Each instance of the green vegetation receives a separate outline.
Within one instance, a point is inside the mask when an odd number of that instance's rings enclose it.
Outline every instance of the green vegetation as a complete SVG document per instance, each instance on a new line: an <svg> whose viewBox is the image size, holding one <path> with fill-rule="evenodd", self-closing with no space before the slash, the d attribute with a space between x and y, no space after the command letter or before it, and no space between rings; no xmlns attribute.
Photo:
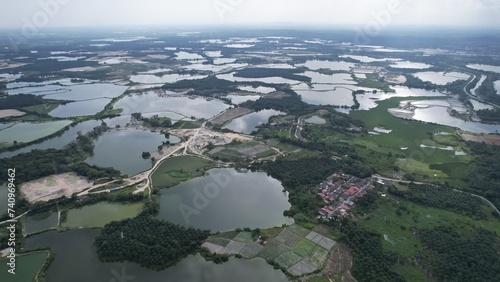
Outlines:
<svg viewBox="0 0 500 282"><path fill-rule="evenodd" d="M2 98L2 102L0 105L0 109L20 109L24 107L39 105L45 104L47 101L42 98L43 97L32 95L24 94L21 94L17 95L10 95L4 98Z"/></svg>
<svg viewBox="0 0 500 282"><path fill-rule="evenodd" d="M170 187L190 179L203 176L207 170L216 167L212 162L199 158L188 156L180 156L182 157L169 158L162 163L151 177L155 188L165 188Z"/></svg>
<svg viewBox="0 0 500 282"><path fill-rule="evenodd" d="M258 158L265 158L276 155L276 151L272 150L268 150L260 153L257 153L256 156Z"/></svg>
<svg viewBox="0 0 500 282"><path fill-rule="evenodd" d="M371 232L351 221L346 221L343 225L341 239L347 243L352 251L354 264L353 265L352 272L356 279L361 282L365 281L369 282L374 281L404 281L404 278L399 274L393 271L394 266L398 261L398 256L394 253L384 249L381 242L381 235Z"/></svg>
<svg viewBox="0 0 500 282"><path fill-rule="evenodd" d="M206 96L210 96L214 94L227 93L234 91L238 91L237 85L233 82L226 80L221 80L214 76L210 76L204 79L192 80L181 80L170 84L166 84L163 88L168 90L177 89L194 89L189 93L193 95Z"/></svg>
<svg viewBox="0 0 500 282"><path fill-rule="evenodd" d="M172 128L179 129L196 129L201 127L203 122L204 121L196 120L180 120L173 125Z"/></svg>
<svg viewBox="0 0 500 282"><path fill-rule="evenodd" d="M289 200L292 205L291 210L284 212L288 216L293 216L300 213L304 213L308 215L312 218L316 217L316 212L321 202L315 195L309 193L309 189L326 178L341 167L340 163L329 158L305 158L298 160L290 160L280 159L275 162L267 163L261 168L274 178L280 180L285 188L289 193Z"/></svg>
<svg viewBox="0 0 500 282"><path fill-rule="evenodd" d="M497 109L493 110L485 109L484 110L480 110L476 111L477 114L482 121L489 122L500 122L500 111Z"/></svg>
<svg viewBox="0 0 500 282"><path fill-rule="evenodd" d="M60 105L58 104L39 104L39 105L24 107L21 109L23 110L30 113L34 113L38 114L43 115L47 114L58 107Z"/></svg>
<svg viewBox="0 0 500 282"><path fill-rule="evenodd" d="M484 203L480 199L461 192L455 191L450 188L438 187L423 185L410 184L408 191L400 191L395 188L389 189L389 192L394 195L405 199L415 203L437 208L447 209L470 216L484 219L486 216L481 208Z"/></svg>
<svg viewBox="0 0 500 282"><path fill-rule="evenodd" d="M209 235L209 231L204 231L197 229L187 228L157 219L156 215L159 209L159 204L155 203L147 203L144 211L137 217L107 224L96 238L94 242L97 248L97 253L100 259L107 262L117 262L126 260L137 263L144 267L159 270L163 269L176 263L186 256L195 252L200 251L200 245Z"/></svg>
<svg viewBox="0 0 500 282"><path fill-rule="evenodd" d="M167 128L172 126L172 121L170 118L166 117L159 117L158 115L154 115L150 118L143 117L140 113L134 113L133 112L132 117L138 120L140 120L152 127L165 127Z"/></svg>
<svg viewBox="0 0 500 282"><path fill-rule="evenodd" d="M423 248L418 254L418 261L430 275L441 281L500 281L500 257L497 252L500 247L500 242L497 236L493 233L484 229L475 230L472 234L466 234L459 232L449 227L440 227L432 229L426 229L418 230L417 235L422 242Z"/></svg>
<svg viewBox="0 0 500 282"><path fill-rule="evenodd" d="M492 202L498 207L500 206L500 192L498 188L500 185L500 161L500 146L490 145L473 142L466 142L471 151L475 156L471 164L470 173L462 175L462 179L468 183L469 187L465 190L469 192L478 194L483 196Z"/></svg>
<svg viewBox="0 0 500 282"><path fill-rule="evenodd" d="M236 72L235 76L243 77L248 78L257 78L276 77L280 77L292 80L295 80L310 83L312 78L303 75L299 75L296 73L301 73L305 70L300 68L294 69L288 69L266 68L246 68Z"/></svg>

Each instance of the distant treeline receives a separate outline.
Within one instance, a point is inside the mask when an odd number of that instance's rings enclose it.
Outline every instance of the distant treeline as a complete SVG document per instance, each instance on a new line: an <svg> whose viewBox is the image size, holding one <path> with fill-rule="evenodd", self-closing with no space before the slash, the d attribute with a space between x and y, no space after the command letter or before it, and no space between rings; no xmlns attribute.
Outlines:
<svg viewBox="0 0 500 282"><path fill-rule="evenodd" d="M46 102L42 97L29 94L19 94L17 95L11 95L7 96L4 98L0 99L0 109L18 109L24 107L38 105L46 103Z"/></svg>
<svg viewBox="0 0 500 282"><path fill-rule="evenodd" d="M236 72L235 75L236 76L248 78L258 78L277 77L281 77L287 79L300 81L310 83L312 78L302 75L298 75L297 73L301 73L305 70L298 68L300 69L289 69L267 68L246 68Z"/></svg>

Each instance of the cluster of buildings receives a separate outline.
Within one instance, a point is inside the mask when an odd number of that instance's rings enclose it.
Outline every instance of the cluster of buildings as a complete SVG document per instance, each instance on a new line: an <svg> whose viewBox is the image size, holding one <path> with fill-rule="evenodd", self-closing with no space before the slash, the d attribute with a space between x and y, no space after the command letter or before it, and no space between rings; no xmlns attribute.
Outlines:
<svg viewBox="0 0 500 282"><path fill-rule="evenodd" d="M321 197L325 205L319 209L319 216L326 219L330 219L336 216L339 217L344 217L349 214L349 210L355 206L356 199L366 194L369 189L375 188L370 178L362 179L351 175L335 173L334 174L314 188L312 191Z"/></svg>

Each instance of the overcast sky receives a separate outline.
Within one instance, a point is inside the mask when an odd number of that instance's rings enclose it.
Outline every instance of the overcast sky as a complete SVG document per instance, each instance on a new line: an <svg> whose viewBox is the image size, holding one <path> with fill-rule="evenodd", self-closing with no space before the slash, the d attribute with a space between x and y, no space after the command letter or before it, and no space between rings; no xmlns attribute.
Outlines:
<svg viewBox="0 0 500 282"><path fill-rule="evenodd" d="M491 27L500 27L500 0L181 0L0 0L0 28L20 28L29 23L42 27L120 26L179 25L198 25L212 24L221 25L283 23L325 25L358 25L365 26L373 22L380 15L378 22L382 25L397 27L403 25ZM51 9L44 9L42 3L52 3Z"/></svg>

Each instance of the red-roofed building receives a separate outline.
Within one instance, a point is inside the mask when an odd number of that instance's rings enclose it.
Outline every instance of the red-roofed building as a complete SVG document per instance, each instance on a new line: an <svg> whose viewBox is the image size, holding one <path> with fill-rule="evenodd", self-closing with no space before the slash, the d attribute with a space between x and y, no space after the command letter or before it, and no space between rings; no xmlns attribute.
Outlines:
<svg viewBox="0 0 500 282"><path fill-rule="evenodd" d="M358 193L360 189L356 187L353 186L349 188L346 192L352 196L353 195L357 193L357 191Z"/></svg>

